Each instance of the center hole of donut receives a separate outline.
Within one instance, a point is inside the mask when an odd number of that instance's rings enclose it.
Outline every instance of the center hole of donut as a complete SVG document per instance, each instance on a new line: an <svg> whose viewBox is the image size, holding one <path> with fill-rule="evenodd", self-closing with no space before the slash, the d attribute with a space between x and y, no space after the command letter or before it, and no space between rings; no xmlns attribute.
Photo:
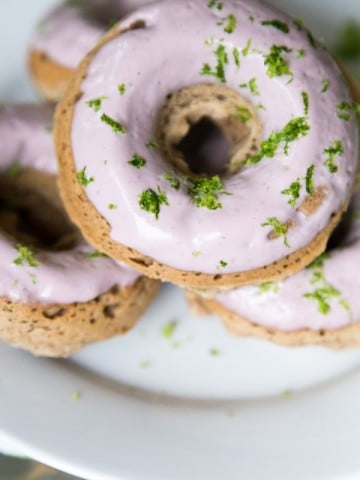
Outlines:
<svg viewBox="0 0 360 480"><path fill-rule="evenodd" d="M78 243L79 235L76 229L68 218L61 204L57 191L55 177L31 169L27 169L13 174L0 174L0 229L12 237L19 243L23 245L50 251L64 251L72 248Z"/></svg>
<svg viewBox="0 0 360 480"><path fill-rule="evenodd" d="M182 139L176 147L185 162L188 166L191 172L198 174L206 174L210 175L223 174L226 170L227 165L230 157L230 144L219 127L208 117L203 117L196 123L190 126L188 133Z"/></svg>
<svg viewBox="0 0 360 480"><path fill-rule="evenodd" d="M230 175L239 171L247 159L258 151L262 138L262 126L256 108L236 91L222 85L210 84L199 84L186 87L168 95L158 115L156 126L156 140L165 159L174 165L177 170L188 175L192 174L205 176L222 175Z"/></svg>

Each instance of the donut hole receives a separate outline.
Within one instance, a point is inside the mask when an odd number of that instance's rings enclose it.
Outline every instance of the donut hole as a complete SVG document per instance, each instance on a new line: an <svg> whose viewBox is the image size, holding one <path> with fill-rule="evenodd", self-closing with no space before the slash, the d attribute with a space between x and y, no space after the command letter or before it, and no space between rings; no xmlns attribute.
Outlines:
<svg viewBox="0 0 360 480"><path fill-rule="evenodd" d="M14 172L10 170L6 173L0 173L0 229L21 244L49 251L64 251L72 248L79 243L81 237L75 226L69 220L60 200L57 190L55 177L51 175L31 169L26 169Z"/></svg>
<svg viewBox="0 0 360 480"><path fill-rule="evenodd" d="M225 173L230 155L230 145L222 131L209 117L202 117L199 121L194 124L190 124L188 132L177 145L174 145L174 149L177 150L192 173L198 174L221 175Z"/></svg>
<svg viewBox="0 0 360 480"><path fill-rule="evenodd" d="M247 159L258 152L262 139L262 125L255 107L246 99L231 89L222 85L208 84L199 84L186 87L168 95L158 115L155 134L161 152L165 159L183 173L188 175L192 174L206 176L235 174L242 168Z"/></svg>

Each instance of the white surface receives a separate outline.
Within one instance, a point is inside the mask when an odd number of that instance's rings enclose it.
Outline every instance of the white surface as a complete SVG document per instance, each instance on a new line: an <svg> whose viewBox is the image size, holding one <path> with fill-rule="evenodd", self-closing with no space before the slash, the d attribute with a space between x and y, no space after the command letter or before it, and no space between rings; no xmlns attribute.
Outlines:
<svg viewBox="0 0 360 480"><path fill-rule="evenodd" d="M32 358L24 353L0 345L0 438L14 449L60 469L91 480L186 480L191 479L224 480L290 480L320 480L360 478L360 460L357 446L360 440L360 374L356 368L360 363L360 352L336 353L317 348L285 349L261 341L231 338L214 318L192 318L188 312L179 290L168 286L163 288L160 297L135 330L125 337L88 348L71 361L51 361ZM0 101L34 99L25 71L24 56L26 40L37 16L50 1L0 0L0 57L2 68L0 80ZM359 15L358 0L332 1L276 0L296 15L307 18L320 34L331 36L334 26L345 16ZM175 318L179 322L172 339L164 339L161 328ZM217 357L209 354L213 347L221 353ZM298 391L285 397L281 393L288 390ZM73 392L80 392L79 400L73 400Z"/></svg>

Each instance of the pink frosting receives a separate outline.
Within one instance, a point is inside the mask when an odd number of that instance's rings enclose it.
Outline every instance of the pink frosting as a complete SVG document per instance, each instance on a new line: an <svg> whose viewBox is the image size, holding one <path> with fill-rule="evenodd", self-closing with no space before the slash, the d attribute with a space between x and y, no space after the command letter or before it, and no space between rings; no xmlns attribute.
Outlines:
<svg viewBox="0 0 360 480"><path fill-rule="evenodd" d="M90 51L112 23L138 7L150 2L150 0L86 0L82 2L65 2L54 8L39 22L31 44L32 48L44 53L59 64L69 68L76 68L85 55Z"/></svg>
<svg viewBox="0 0 360 480"><path fill-rule="evenodd" d="M336 64L319 43L313 45L306 30L297 28L288 16L258 1L225 1L222 10L208 7L208 2L203 0L165 0L138 10L119 24L117 28L126 29L137 21L143 21L147 27L126 32L108 43L94 56L81 87L83 94L75 107L72 125L72 142L74 162L78 171L85 167L95 181L86 188L88 198L111 226L111 237L116 241L136 249L164 264L175 268L212 274L245 271L270 264L307 245L328 223L331 217L345 202L354 180L359 144L356 116L351 111L347 122L336 115L340 102L352 103L350 92ZM288 155L284 154L283 143L273 158L265 157L260 163L245 168L236 174L223 179L225 190L231 195L220 195L222 208L213 211L195 206L185 188L175 191L163 177L164 173L174 174L173 169L157 150L145 146L153 138L156 116L168 94L186 86L204 82L218 82L215 77L201 75L204 63L215 69L217 58L214 51L221 45L227 53L229 62L225 66L226 85L245 96L251 102L264 105L259 113L264 129L264 140L272 133L281 131L292 119L305 116L302 91L307 93L309 100L309 112L305 119L311 129L306 136L290 143ZM290 198L282 192L298 179L302 185L295 207L299 206L307 195L304 176L311 165L315 167L313 181L315 187L326 185L327 197L315 214L306 216L288 203ZM268 77L265 57L273 45L286 46L293 51L284 55L293 74L293 81L288 75ZM157 192L158 186L166 194L169 206L163 204L158 218L139 207L139 194L150 188ZM283 237L268 239L271 227L262 226L271 217L283 222L291 221L293 225L287 235L288 247ZM343 153L333 158L339 170L332 174L325 164L328 155L323 152L337 141L341 142ZM100 118L105 114L126 127L126 133L117 133ZM143 168L137 169L127 163L136 152L148 161ZM260 22L276 19L289 26L289 34ZM239 87L255 77L260 94L254 97L249 88ZM226 33L224 29L232 13L237 18L234 33ZM105 96L98 112L90 108L87 102ZM236 64L233 55L234 47L240 52L240 68ZM123 83L126 87L125 93L120 96L118 86ZM118 205L116 210L108 210L109 203ZM329 82L327 91L322 93L325 80ZM251 46L245 51L250 38Z"/></svg>
<svg viewBox="0 0 360 480"><path fill-rule="evenodd" d="M94 252L92 248L84 243L69 251L54 253L40 250L36 252L35 256L40 265L36 267L32 267L26 264L22 266L13 262L20 255L16 249L17 242L6 234L0 231L0 262L1 266L0 285L0 295L7 297L14 301L29 302L38 302L46 304L59 303L87 302L108 290L114 285L129 286L133 285L139 275L131 269L108 258L86 258L86 254ZM15 162L21 167L26 168L31 167L52 174L57 172L57 163L54 151L50 129L52 123L53 109L47 106L21 105L11 105L2 107L0 114L0 168L3 173Z"/></svg>
<svg viewBox="0 0 360 480"><path fill-rule="evenodd" d="M340 247L328 251L329 257L325 259L323 267L308 268L281 282L277 282L255 286L245 287L222 293L217 295L215 300L229 310L260 325L285 331L294 331L302 329L318 330L323 329L335 329L347 326L360 321L360 305L359 301L360 281L358 270L360 263L360 193L356 193L352 201L349 216L351 220L349 229L342 239ZM328 312L324 304L322 307L312 294L318 289L322 289L324 285L322 278L327 284L327 290L336 289L325 300L329 307ZM316 280L320 273L321 278Z"/></svg>

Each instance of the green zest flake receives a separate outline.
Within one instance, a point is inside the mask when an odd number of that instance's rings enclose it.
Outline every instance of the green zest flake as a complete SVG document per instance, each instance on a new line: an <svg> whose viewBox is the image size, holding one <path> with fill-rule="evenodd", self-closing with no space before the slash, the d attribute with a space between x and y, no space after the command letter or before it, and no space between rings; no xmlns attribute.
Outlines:
<svg viewBox="0 0 360 480"><path fill-rule="evenodd" d="M260 94L260 92L257 84L257 80L254 76L254 78L250 79L248 83L241 84L240 87L243 88L249 88L250 92L255 96L259 96Z"/></svg>
<svg viewBox="0 0 360 480"><path fill-rule="evenodd" d="M120 133L125 134L126 132L126 128L121 124L107 115L108 114L103 114L101 117L101 121L105 123L110 126L115 133Z"/></svg>
<svg viewBox="0 0 360 480"><path fill-rule="evenodd" d="M305 115L308 115L309 111L309 96L307 92L303 91L301 93L303 101L304 107L304 111Z"/></svg>
<svg viewBox="0 0 360 480"><path fill-rule="evenodd" d="M267 68L267 75L271 78L278 76L288 75L292 77L294 76L290 69L287 61L283 58L283 54L292 52L292 49L288 48L289 47L283 46L273 45L270 49L269 55L265 56L265 61L264 63Z"/></svg>
<svg viewBox="0 0 360 480"><path fill-rule="evenodd" d="M331 308L330 303L331 299L340 297L340 291L335 288L327 282L322 271L318 270L319 271L314 272L313 277L310 283L315 284L319 284L319 287L312 292L303 294L305 298L315 300L318 304L318 311L324 315L328 314Z"/></svg>
<svg viewBox="0 0 360 480"><path fill-rule="evenodd" d="M161 205L165 205L169 206L168 200L164 192L158 186L157 192L150 188L146 190L139 195L139 204L141 209L146 211L154 215L156 219L158 219L161 207Z"/></svg>
<svg viewBox="0 0 360 480"><path fill-rule="evenodd" d="M42 36L46 35L47 31L46 26L47 26L44 20L40 20L42 21L37 22L35 26L36 32L37 30L38 35Z"/></svg>
<svg viewBox="0 0 360 480"><path fill-rule="evenodd" d="M301 49L297 51L297 58L300 59L304 57L305 55L305 50Z"/></svg>
<svg viewBox="0 0 360 480"><path fill-rule="evenodd" d="M224 29L224 32L229 34L233 33L236 29L236 25L237 23L236 18L234 14L229 14L226 20L227 20L227 24Z"/></svg>
<svg viewBox="0 0 360 480"><path fill-rule="evenodd" d="M95 181L95 179L93 176L89 177L87 177L86 172L87 167L85 166L84 165L83 169L78 172L77 171L76 177L79 182L82 186L86 187L91 183Z"/></svg>
<svg viewBox="0 0 360 480"><path fill-rule="evenodd" d="M350 121L353 110L353 106L350 102L343 101L337 105L337 117L345 121Z"/></svg>
<svg viewBox="0 0 360 480"><path fill-rule="evenodd" d="M128 163L138 169L140 169L146 165L146 160L142 157L139 155L135 153L132 158Z"/></svg>
<svg viewBox="0 0 360 480"><path fill-rule="evenodd" d="M306 192L311 195L312 194L314 193L314 181L313 179L315 170L315 166L313 163L307 170L305 179L306 185Z"/></svg>
<svg viewBox="0 0 360 480"><path fill-rule="evenodd" d="M279 293L280 289L280 287L279 283L270 281L269 282L265 282L259 285L258 286L258 294L267 293L271 292L272 293Z"/></svg>
<svg viewBox="0 0 360 480"><path fill-rule="evenodd" d="M155 150L159 149L159 146L155 141L151 140L145 144L146 147L150 149Z"/></svg>
<svg viewBox="0 0 360 480"><path fill-rule="evenodd" d="M307 30L306 34L307 36L307 38L311 46L316 49L317 47L316 41L313 35L310 31Z"/></svg>
<svg viewBox="0 0 360 480"><path fill-rule="evenodd" d="M214 44L215 40L214 36L213 38L212 36L211 38L204 41L205 45L210 46L212 46Z"/></svg>
<svg viewBox="0 0 360 480"><path fill-rule="evenodd" d="M304 22L303 19L295 19L293 22L296 27L298 31L302 31L304 26Z"/></svg>
<svg viewBox="0 0 360 480"><path fill-rule="evenodd" d="M29 272L28 275L32 284L35 285L37 282L36 275L33 273Z"/></svg>
<svg viewBox="0 0 360 480"><path fill-rule="evenodd" d="M8 177L14 178L18 176L20 174L21 168L20 164L16 161L11 166L6 169L5 174Z"/></svg>
<svg viewBox="0 0 360 480"><path fill-rule="evenodd" d="M142 369L147 369L151 367L151 362L147 360L140 362L139 367Z"/></svg>
<svg viewBox="0 0 360 480"><path fill-rule="evenodd" d="M316 49L317 47L316 41L314 37L310 31L304 28L304 23L302 19L295 19L293 22L296 27L298 31L303 31L305 30L307 37L308 41L312 47Z"/></svg>
<svg viewBox="0 0 360 480"><path fill-rule="evenodd" d="M328 252L324 252L316 258L307 268L317 270L315 269L323 268L326 260L327 260L330 258L330 254Z"/></svg>
<svg viewBox="0 0 360 480"><path fill-rule="evenodd" d="M249 55L251 48L252 43L252 39L250 38L249 38L245 46L242 50L241 52L243 56L245 56Z"/></svg>
<svg viewBox="0 0 360 480"><path fill-rule="evenodd" d="M255 96L259 96L260 94L260 92L257 84L257 80L254 76L254 78L250 79L249 84L249 88L251 93Z"/></svg>
<svg viewBox="0 0 360 480"><path fill-rule="evenodd" d="M204 76L208 75L213 76L223 83L226 83L225 71L225 67L228 63L228 56L224 45L220 44L216 49L214 53L217 59L217 63L214 69L207 63L203 64L202 71L201 69L200 75Z"/></svg>
<svg viewBox="0 0 360 480"><path fill-rule="evenodd" d="M360 116L360 103L355 103L355 106L354 106L356 114L359 116Z"/></svg>
<svg viewBox="0 0 360 480"><path fill-rule="evenodd" d="M111 18L108 22L105 28L105 30L106 32L112 29L116 24L119 21L118 18L114 17L115 18Z"/></svg>
<svg viewBox="0 0 360 480"><path fill-rule="evenodd" d="M288 227L287 225L279 220L275 217L271 217L267 219L267 221L260 225L263 227L272 227L273 231L277 238L278 237L283 237L285 246L288 248L290 248L287 237Z"/></svg>
<svg viewBox="0 0 360 480"><path fill-rule="evenodd" d="M320 93L324 93L327 92L331 85L331 84L330 80L326 79L323 79L321 83L322 83L322 88L320 92Z"/></svg>
<svg viewBox="0 0 360 480"><path fill-rule="evenodd" d="M293 208L295 208L296 202L300 196L301 184L298 180L292 183L291 183L290 187L281 191L282 194L290 196L290 198L288 202Z"/></svg>
<svg viewBox="0 0 360 480"><path fill-rule="evenodd" d="M224 268L228 266L228 262L224 261L225 260L220 260L219 265L219 267Z"/></svg>
<svg viewBox="0 0 360 480"><path fill-rule="evenodd" d="M344 299L341 299L339 302L340 305L347 311L351 313L351 307L348 301Z"/></svg>
<svg viewBox="0 0 360 480"><path fill-rule="evenodd" d="M93 99L86 102L86 105L90 108L97 112L101 109L102 105L102 102L108 98L109 97L104 96Z"/></svg>
<svg viewBox="0 0 360 480"><path fill-rule="evenodd" d="M280 141L285 143L284 151L287 155L290 142L297 140L307 135L311 127L308 125L306 117L299 117L293 119L286 125L282 131L277 134L277 136Z"/></svg>
<svg viewBox="0 0 360 480"><path fill-rule="evenodd" d="M22 266L27 265L31 267L36 267L40 266L40 263L36 258L34 253L30 248L20 244L17 244L15 248L18 253L18 257L13 261L14 264L18 266Z"/></svg>
<svg viewBox="0 0 360 480"><path fill-rule="evenodd" d="M208 7L211 8L215 8L219 10L222 10L223 6L223 2L216 0L209 0L208 3Z"/></svg>
<svg viewBox="0 0 360 480"><path fill-rule="evenodd" d="M254 23L255 19L253 16L249 16L248 19L250 22L250 23Z"/></svg>
<svg viewBox="0 0 360 480"><path fill-rule="evenodd" d="M108 209L111 210L116 210L118 208L116 204L111 203L108 205Z"/></svg>
<svg viewBox="0 0 360 480"><path fill-rule="evenodd" d="M255 105L255 108L258 110L266 110L265 106L261 103L259 103Z"/></svg>
<svg viewBox="0 0 360 480"><path fill-rule="evenodd" d="M360 55L360 22L353 20L347 20L343 25L334 49L334 54L342 60L356 60Z"/></svg>
<svg viewBox="0 0 360 480"><path fill-rule="evenodd" d="M203 177L192 178L190 177L187 179L189 184L188 189L188 193L191 197L195 205L199 208L203 207L210 210L214 210L222 208L222 204L218 200L218 195L228 195L224 188L224 186L219 176L214 176L210 178L201 178Z"/></svg>
<svg viewBox="0 0 360 480"><path fill-rule="evenodd" d="M312 279L311 277L310 284L318 286L313 292L305 293L303 297L316 301L318 305L318 311L324 315L328 314L331 308L331 301L341 296L341 292L330 284L325 278L323 268L324 270L325 261L331 256L326 252L323 253L306 268L313 270ZM338 300L339 305L351 314L351 308L348 302L343 297Z"/></svg>
<svg viewBox="0 0 360 480"><path fill-rule="evenodd" d="M201 252L199 251L193 251L192 254L192 256L196 258L197 257L201 256Z"/></svg>
<svg viewBox="0 0 360 480"><path fill-rule="evenodd" d="M84 257L88 259L106 258L109 256L104 253L97 250L95 250L91 252L84 253Z"/></svg>
<svg viewBox="0 0 360 480"><path fill-rule="evenodd" d="M323 153L329 156L328 157L325 161L324 165L330 172L331 173L336 173L338 170L338 166L334 164L335 157L340 156L344 153L343 143L339 140L335 140L327 149L325 149Z"/></svg>
<svg viewBox="0 0 360 480"><path fill-rule="evenodd" d="M119 84L118 89L118 90L120 94L120 95L124 95L126 91L126 86L123 82L122 84Z"/></svg>
<svg viewBox="0 0 360 480"><path fill-rule="evenodd" d="M44 127L45 129L45 131L49 132L47 133L52 133L54 129L53 125L48 125Z"/></svg>
<svg viewBox="0 0 360 480"><path fill-rule="evenodd" d="M173 189L178 190L180 189L181 183L179 179L175 176L168 173L164 173L163 176L164 179L169 182L170 185Z"/></svg>
<svg viewBox="0 0 360 480"><path fill-rule="evenodd" d="M233 49L233 56L235 64L237 67L238 69L240 66L240 55L239 51L235 46Z"/></svg>
<svg viewBox="0 0 360 480"><path fill-rule="evenodd" d="M238 107L235 112L235 117L239 119L241 122L246 123L252 118L252 115L250 111L246 108L242 107Z"/></svg>
<svg viewBox="0 0 360 480"><path fill-rule="evenodd" d="M172 337L178 325L178 321L174 320L163 326L162 331L162 335L165 339L170 340Z"/></svg>
<svg viewBox="0 0 360 480"><path fill-rule="evenodd" d="M270 26L275 28L286 34L288 34L290 31L289 26L286 24L276 19L272 20L269 20L263 21L262 20L261 25L266 26Z"/></svg>
<svg viewBox="0 0 360 480"><path fill-rule="evenodd" d="M76 402L80 400L81 400L81 393L77 391L74 391L72 394L72 400Z"/></svg>
<svg viewBox="0 0 360 480"><path fill-rule="evenodd" d="M310 129L306 117L298 117L293 119L279 132L272 132L268 139L261 143L260 150L255 156L251 157L246 161L245 165L250 166L258 163L265 157L273 158L275 155L281 143L285 143L284 151L287 155L290 142L297 140L307 135Z"/></svg>
<svg viewBox="0 0 360 480"><path fill-rule="evenodd" d="M209 351L210 355L214 357L219 357L221 354L220 350L219 350L216 348L211 348Z"/></svg>

